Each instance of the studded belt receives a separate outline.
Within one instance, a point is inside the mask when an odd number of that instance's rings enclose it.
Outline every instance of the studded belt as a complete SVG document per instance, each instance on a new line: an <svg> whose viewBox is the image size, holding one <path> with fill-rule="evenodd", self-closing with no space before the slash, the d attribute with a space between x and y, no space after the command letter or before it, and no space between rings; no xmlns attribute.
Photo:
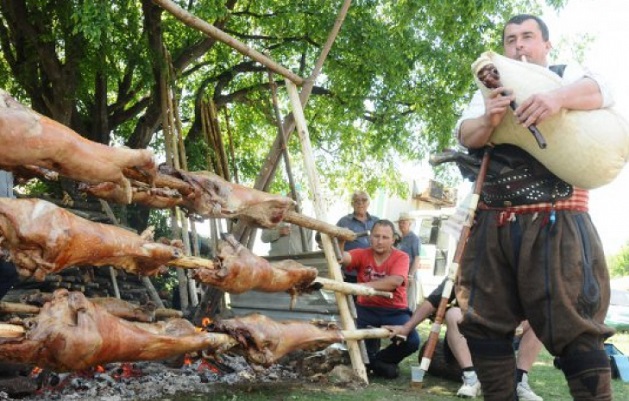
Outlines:
<svg viewBox="0 0 629 401"><path fill-rule="evenodd" d="M487 206L494 207L507 207L557 201L569 198L572 194L573 190L573 186L561 180L552 174L541 176L537 176L533 175L530 169L527 167L518 169L512 170L484 183L481 193L481 199Z"/></svg>

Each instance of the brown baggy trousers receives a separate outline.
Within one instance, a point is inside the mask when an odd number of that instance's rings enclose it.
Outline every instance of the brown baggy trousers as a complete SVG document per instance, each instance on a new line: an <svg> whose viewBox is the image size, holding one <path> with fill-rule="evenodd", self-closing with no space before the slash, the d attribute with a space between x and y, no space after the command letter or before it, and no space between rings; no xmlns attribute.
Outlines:
<svg viewBox="0 0 629 401"><path fill-rule="evenodd" d="M533 330L551 354L576 361L576 365L564 370L575 399L607 399L603 398L578 398L568 376L577 377L584 371L589 370L595 365L605 369L603 342L614 331L603 324L609 302L609 277L601 242L588 213L575 211L557 211L553 222L548 212L512 214L491 210L479 210L460 265L456 289L457 299L465 313L461 327L468 341L487 399L513 399L509 390L499 383L490 383L499 380L515 381L508 378L515 366L513 352L509 345L515 329L522 320L528 319ZM492 373L482 372L484 362ZM603 389L589 389L596 393L610 391ZM585 353L592 357L581 358ZM497 397L491 395L492 387Z"/></svg>

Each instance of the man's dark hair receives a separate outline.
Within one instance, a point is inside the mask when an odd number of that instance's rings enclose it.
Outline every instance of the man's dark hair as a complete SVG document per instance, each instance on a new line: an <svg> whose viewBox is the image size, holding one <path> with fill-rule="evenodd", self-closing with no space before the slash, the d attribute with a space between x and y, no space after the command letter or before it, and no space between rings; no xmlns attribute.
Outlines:
<svg viewBox="0 0 629 401"><path fill-rule="evenodd" d="M395 235L395 227L393 223L389 220L385 219L380 219L374 223L372 230L377 226L389 227L391 230L393 235L394 233Z"/></svg>
<svg viewBox="0 0 629 401"><path fill-rule="evenodd" d="M536 21L541 31L542 35L544 41L549 41L549 31L548 27L544 21L540 18L536 16L528 14L520 14L514 16L507 21L503 28L502 35L502 39L504 43L504 36L505 30L507 25L513 24L520 25L524 22L531 19Z"/></svg>

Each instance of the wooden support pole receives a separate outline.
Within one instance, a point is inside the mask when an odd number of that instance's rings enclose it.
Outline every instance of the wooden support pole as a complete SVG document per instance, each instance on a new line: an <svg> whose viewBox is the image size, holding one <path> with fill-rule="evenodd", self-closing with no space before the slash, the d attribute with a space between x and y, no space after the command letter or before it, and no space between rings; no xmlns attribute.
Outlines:
<svg viewBox="0 0 629 401"><path fill-rule="evenodd" d="M223 107L223 112L225 120L225 124L228 137L229 145L229 151L231 160L232 172L234 179L234 183L239 183L238 170L236 164L235 150L234 145L233 136L231 131L230 120L227 106Z"/></svg>
<svg viewBox="0 0 629 401"><path fill-rule="evenodd" d="M102 208L115 226L120 226L120 225L108 202L104 200L100 199L99 200ZM121 299L120 291L119 288L116 276L116 272L112 266L109 266L108 269L110 277L114 291L114 294L117 299Z"/></svg>
<svg viewBox="0 0 629 401"><path fill-rule="evenodd" d="M142 276L141 280L151 299L154 302L158 308L165 308L165 306L154 286L150 280L148 276Z"/></svg>
<svg viewBox="0 0 629 401"><path fill-rule="evenodd" d="M273 72L269 71L269 84L271 91L272 102L276 121L275 122L278 129L278 135L282 140L281 144L283 153L283 158L286 172L288 179L291 196L296 203L295 210L299 213L301 213L301 203L300 198L297 192L294 177L292 170L288 148L288 144L285 140L285 136L283 130L281 115L279 107L279 103L277 97L277 86L274 80ZM300 237L302 248L302 252L309 252L310 248L308 242L307 234L303 226L299 226Z"/></svg>
<svg viewBox="0 0 629 401"><path fill-rule="evenodd" d="M315 163L306 122L296 86L288 80L286 80L286 85L302 148L303 157L306 171L308 175L316 216L320 220L327 220ZM331 239L324 234L321 239L324 252L328 265L328 270L332 278L338 281L342 281L342 275L340 267L336 259ZM347 344L353 368L357 375L367 383L369 382L358 342L351 339ZM343 327L344 330L355 330L355 323L350 313L346 296L336 293L336 298Z"/></svg>
<svg viewBox="0 0 629 401"><path fill-rule="evenodd" d="M205 21L197 17L180 7L171 0L153 0L154 3L160 6L170 13L176 18L188 26L198 30L207 35L224 43L233 48L242 54L256 61L293 82L297 85L303 85L304 79L270 59L263 54L249 47L235 38L231 36Z"/></svg>
<svg viewBox="0 0 629 401"><path fill-rule="evenodd" d="M351 4L351 0L344 0L343 4L340 9L334 24L329 34L318 58L311 74L306 80L299 96L302 107L306 105L314 87L314 84L322 69L323 65L340 30ZM268 189L274 176L281 154L281 138L277 136L266 159L261 171L256 180L254 188L265 191ZM283 123L283 133L287 141L295 130L295 119L291 113L285 119Z"/></svg>

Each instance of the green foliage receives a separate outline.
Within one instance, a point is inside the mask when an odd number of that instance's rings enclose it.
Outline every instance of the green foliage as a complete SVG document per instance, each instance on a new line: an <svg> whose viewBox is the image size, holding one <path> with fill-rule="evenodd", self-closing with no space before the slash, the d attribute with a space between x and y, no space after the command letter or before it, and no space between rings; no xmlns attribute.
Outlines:
<svg viewBox="0 0 629 401"><path fill-rule="evenodd" d="M109 6L111 2L107 0L94 0L92 1L80 2L74 9L71 14L71 20L74 25L73 34L81 34L91 46L101 47L98 45L106 39L107 33L113 31L113 22L111 18L113 15Z"/></svg>
<svg viewBox="0 0 629 401"><path fill-rule="evenodd" d="M616 254L608 258L608 265L611 277L618 277L629 276L629 243L623 246Z"/></svg>
<svg viewBox="0 0 629 401"><path fill-rule="evenodd" d="M169 211L165 210L157 209L151 209L148 222L150 226L154 227L154 238L158 239L163 237L164 238L172 238L171 230L169 222Z"/></svg>

